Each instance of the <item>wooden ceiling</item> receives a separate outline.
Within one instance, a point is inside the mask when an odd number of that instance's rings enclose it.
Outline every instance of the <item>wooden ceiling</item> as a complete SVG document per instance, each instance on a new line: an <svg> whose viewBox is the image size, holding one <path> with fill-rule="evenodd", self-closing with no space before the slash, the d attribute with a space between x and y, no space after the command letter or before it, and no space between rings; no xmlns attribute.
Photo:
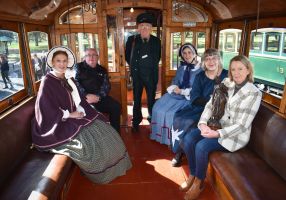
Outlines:
<svg viewBox="0 0 286 200"><path fill-rule="evenodd" d="M286 0L223 0L177 0L177 2L193 2L197 3L201 5L212 14L214 20L218 21L225 20L232 18L253 17L257 15L258 6L258 2L260 1L260 17L275 16L286 16ZM32 13L50 4L51 0L4 0L0 0L0 16L11 16L16 19L17 18L29 20ZM54 11L48 15L48 17L40 21L43 23L52 23L55 13L62 7L67 5L69 1L73 3L82 1L76 0L52 0L60 2L59 8ZM107 3L114 2L118 4L118 2L127 3L134 2L136 1L136 5L139 5L140 0L101 0L102 1ZM153 2L148 0L141 0L141 2ZM160 0L163 1L170 1L168 0Z"/></svg>

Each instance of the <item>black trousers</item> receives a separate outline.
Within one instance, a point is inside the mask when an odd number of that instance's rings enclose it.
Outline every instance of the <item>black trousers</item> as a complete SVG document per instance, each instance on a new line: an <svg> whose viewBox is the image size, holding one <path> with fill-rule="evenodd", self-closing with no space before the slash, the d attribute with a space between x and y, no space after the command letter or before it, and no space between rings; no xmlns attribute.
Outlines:
<svg viewBox="0 0 286 200"><path fill-rule="evenodd" d="M133 118L132 122L133 126L138 126L142 120L143 119L141 109L142 106L141 101L143 90L143 88L145 88L147 96L147 102L149 115L150 117L152 113L152 109L155 102L156 89L157 85L154 81L152 76L146 76L137 74L133 74L132 76L133 80L133 95L134 99L133 112Z"/></svg>
<svg viewBox="0 0 286 200"><path fill-rule="evenodd" d="M107 96L103 98L97 103L91 104L100 112L109 114L109 118L111 126L120 133L120 123L121 107L120 103L111 97L109 96Z"/></svg>

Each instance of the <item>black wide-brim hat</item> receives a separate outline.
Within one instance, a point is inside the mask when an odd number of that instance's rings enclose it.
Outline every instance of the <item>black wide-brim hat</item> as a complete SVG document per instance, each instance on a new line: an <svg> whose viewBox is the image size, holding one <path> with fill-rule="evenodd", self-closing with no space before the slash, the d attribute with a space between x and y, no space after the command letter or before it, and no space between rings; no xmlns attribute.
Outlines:
<svg viewBox="0 0 286 200"><path fill-rule="evenodd" d="M137 24L143 23L147 23L152 24L154 23L154 18L153 14L149 13L142 13L138 15L136 19Z"/></svg>

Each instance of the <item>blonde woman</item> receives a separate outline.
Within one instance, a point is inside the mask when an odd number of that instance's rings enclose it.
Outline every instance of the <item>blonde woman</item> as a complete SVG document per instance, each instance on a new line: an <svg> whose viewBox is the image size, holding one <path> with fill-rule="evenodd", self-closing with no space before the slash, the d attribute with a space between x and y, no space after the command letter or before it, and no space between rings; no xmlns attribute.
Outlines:
<svg viewBox="0 0 286 200"><path fill-rule="evenodd" d="M213 130L206 124L212 115L213 108L212 99L208 102L202 114L197 128L193 129L185 135L182 141L182 147L188 160L190 175L187 181L181 185L181 189L188 190L185 196L185 200L192 200L197 198L203 189L203 182L206 176L208 161L208 155L214 151L221 151L234 152L246 146L250 138L251 126L253 120L259 108L262 95L253 83L253 67L248 59L244 56L239 55L231 59L229 70L229 77L222 82L228 87L228 97L224 112L224 114L220 120L222 128L217 130Z"/></svg>

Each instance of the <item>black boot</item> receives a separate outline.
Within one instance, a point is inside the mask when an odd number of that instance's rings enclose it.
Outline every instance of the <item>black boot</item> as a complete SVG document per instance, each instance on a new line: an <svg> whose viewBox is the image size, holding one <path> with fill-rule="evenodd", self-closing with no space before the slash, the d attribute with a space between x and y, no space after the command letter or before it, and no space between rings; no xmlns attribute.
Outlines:
<svg viewBox="0 0 286 200"><path fill-rule="evenodd" d="M173 167L177 167L181 166L182 160L183 152L178 152L180 153L176 153L175 157L173 158L171 162Z"/></svg>

